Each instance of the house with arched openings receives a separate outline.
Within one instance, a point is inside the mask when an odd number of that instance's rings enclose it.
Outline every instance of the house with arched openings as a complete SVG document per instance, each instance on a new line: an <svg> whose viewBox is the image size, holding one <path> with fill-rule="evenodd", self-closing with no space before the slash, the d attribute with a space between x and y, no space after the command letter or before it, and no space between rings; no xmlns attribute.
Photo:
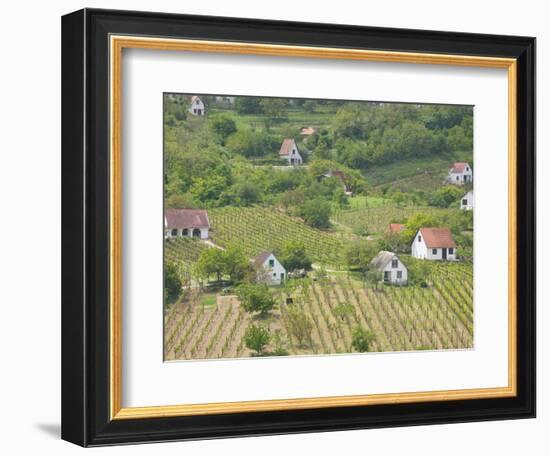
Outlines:
<svg viewBox="0 0 550 456"><path fill-rule="evenodd" d="M203 209L166 209L165 214L165 238L185 237L189 237L201 239L208 239L209 235L210 225L207 211Z"/></svg>

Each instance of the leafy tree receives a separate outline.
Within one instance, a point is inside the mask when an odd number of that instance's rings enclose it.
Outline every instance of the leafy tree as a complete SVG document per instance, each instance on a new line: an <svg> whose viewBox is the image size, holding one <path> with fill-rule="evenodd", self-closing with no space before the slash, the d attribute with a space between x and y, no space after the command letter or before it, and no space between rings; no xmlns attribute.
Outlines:
<svg viewBox="0 0 550 456"><path fill-rule="evenodd" d="M237 294L243 308L248 312L259 312L260 317L265 317L269 311L273 309L275 302L271 293L267 285L262 283L263 284L242 284L237 289Z"/></svg>
<svg viewBox="0 0 550 456"><path fill-rule="evenodd" d="M261 198L260 190L256 184L249 181L238 181L233 188L234 193L237 199L237 203L244 206L249 206L259 202Z"/></svg>
<svg viewBox="0 0 550 456"><path fill-rule="evenodd" d="M317 197L304 203L300 209L300 213L306 224L307 224L315 228L330 228L330 218L332 210L329 202Z"/></svg>
<svg viewBox="0 0 550 456"><path fill-rule="evenodd" d="M176 301L179 297L181 293L182 282L177 271L177 268L175 264L171 262L166 262L164 270L164 290L165 300L170 302Z"/></svg>
<svg viewBox="0 0 550 456"><path fill-rule="evenodd" d="M262 110L266 117L276 121L280 121L284 120L288 118L287 107L288 109L288 101L284 99L276 98L263 98L260 103Z"/></svg>
<svg viewBox="0 0 550 456"><path fill-rule="evenodd" d="M308 100L303 103L303 107L304 111L308 113L312 113L314 112L317 105L318 104L314 101L312 100Z"/></svg>
<svg viewBox="0 0 550 456"><path fill-rule="evenodd" d="M255 351L257 356L261 356L263 354L265 347L270 341L270 334L266 329L261 326L251 325L246 328L245 334L245 343L248 348Z"/></svg>
<svg viewBox="0 0 550 456"><path fill-rule="evenodd" d="M236 97L235 104L236 111L240 114L256 114L262 111L261 110L260 99L255 97Z"/></svg>
<svg viewBox="0 0 550 456"><path fill-rule="evenodd" d="M287 309L287 327L290 334L295 337L298 342L298 345L303 346L305 342L311 342L311 334L313 327L313 323L309 317L299 308L295 306L289 306Z"/></svg>
<svg viewBox="0 0 550 456"><path fill-rule="evenodd" d="M338 305L334 307L332 311L333 311L334 315L339 318L343 321L346 321L349 316L354 313L354 308L352 304L346 303L339 303Z"/></svg>
<svg viewBox="0 0 550 456"><path fill-rule="evenodd" d="M209 118L210 126L211 130L219 137L222 145L225 144L226 139L232 134L237 131L237 127L235 122L229 115L224 114L217 116Z"/></svg>
<svg viewBox="0 0 550 456"><path fill-rule="evenodd" d="M333 129L336 135L341 137L356 138L362 138L364 135L364 116L360 104L356 103L347 103L339 109L334 117L333 124Z"/></svg>
<svg viewBox="0 0 550 456"><path fill-rule="evenodd" d="M225 268L225 252L216 248L209 248L204 250L203 250L194 266L195 271L198 276L209 278L213 274L215 274L218 281L220 281Z"/></svg>
<svg viewBox="0 0 550 456"><path fill-rule="evenodd" d="M344 252L344 256L349 269L351 270L366 271L369 267L371 260L379 253L380 247L377 242L367 241L360 240L362 241L355 241L347 244Z"/></svg>
<svg viewBox="0 0 550 456"><path fill-rule="evenodd" d="M372 343L376 339L373 333L365 329L360 326L356 326L353 331L352 336L352 346L356 351L361 352L367 352L370 350Z"/></svg>
<svg viewBox="0 0 550 456"><path fill-rule="evenodd" d="M247 258L239 247L234 244L230 244L222 255L223 259L223 270L225 274L229 276L232 281L238 281L243 279L249 269L249 263Z"/></svg>
<svg viewBox="0 0 550 456"><path fill-rule="evenodd" d="M367 270L365 274L365 278L367 285L373 286L374 288L378 290L383 277L383 276L382 272L375 268L374 268Z"/></svg>
<svg viewBox="0 0 550 456"><path fill-rule="evenodd" d="M433 193L430 201L432 205L445 208L449 207L452 205L456 205L459 200L463 194L464 190L455 186L451 185L447 185L437 190Z"/></svg>
<svg viewBox="0 0 550 456"><path fill-rule="evenodd" d="M311 270L311 261L307 255L304 244L301 241L294 241L289 241L284 244L279 254L280 261L287 270L290 271L297 269L302 269Z"/></svg>
<svg viewBox="0 0 550 456"><path fill-rule="evenodd" d="M227 181L221 176L217 175L213 175L206 178L198 177L194 179L190 191L191 195L195 200L203 202L214 202L218 200L223 192L227 185Z"/></svg>

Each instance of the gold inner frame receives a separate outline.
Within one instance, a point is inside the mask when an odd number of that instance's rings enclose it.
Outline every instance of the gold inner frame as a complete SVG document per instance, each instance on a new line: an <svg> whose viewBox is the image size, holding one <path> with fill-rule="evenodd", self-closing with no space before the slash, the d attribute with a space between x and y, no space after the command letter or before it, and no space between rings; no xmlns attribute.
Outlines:
<svg viewBox="0 0 550 456"><path fill-rule="evenodd" d="M517 75L517 59L476 56L432 54L265 44L124 36L111 35L110 41L110 286L110 419L132 419L265 411L272 411L368 405L511 397L517 395L517 338L516 329L517 307L516 272L517 264L516 186L517 176ZM508 385L504 387L381 394L305 398L140 407L122 407L122 349L122 257L121 253L122 215L122 146L121 141L122 51L129 48L169 51L182 51L279 56L325 59L354 60L495 68L507 69L508 77L508 241Z"/></svg>

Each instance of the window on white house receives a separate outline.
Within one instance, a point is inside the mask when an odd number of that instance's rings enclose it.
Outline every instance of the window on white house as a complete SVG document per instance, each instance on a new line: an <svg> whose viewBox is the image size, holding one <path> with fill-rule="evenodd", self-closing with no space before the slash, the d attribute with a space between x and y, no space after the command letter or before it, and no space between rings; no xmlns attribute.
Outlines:
<svg viewBox="0 0 550 456"><path fill-rule="evenodd" d="M402 271L397 271L397 279L402 279Z"/></svg>
<svg viewBox="0 0 550 456"><path fill-rule="evenodd" d="M276 277L276 273L273 273L273 277Z"/></svg>
<svg viewBox="0 0 550 456"><path fill-rule="evenodd" d="M384 275L383 278L384 282L388 282L390 280L391 276L391 272L389 271L384 271Z"/></svg>
<svg viewBox="0 0 550 456"><path fill-rule="evenodd" d="M391 267L393 268L397 268L398 266L398 260L394 259L393 258Z"/></svg>
<svg viewBox="0 0 550 456"><path fill-rule="evenodd" d="M274 260L272 259L269 260L269 265L270 267L274 267Z"/></svg>
<svg viewBox="0 0 550 456"><path fill-rule="evenodd" d="M432 249L432 254L435 255L437 254L437 249Z"/></svg>
<svg viewBox="0 0 550 456"><path fill-rule="evenodd" d="M418 242L421 242L422 238L419 234L418 238Z"/></svg>
<svg viewBox="0 0 550 456"><path fill-rule="evenodd" d="M467 199L463 199L462 202L463 205L467 205Z"/></svg>
<svg viewBox="0 0 550 456"><path fill-rule="evenodd" d="M176 229L172 229L171 233L173 237L174 236L178 236L177 235L178 230Z"/></svg>
<svg viewBox="0 0 550 456"><path fill-rule="evenodd" d="M457 175L456 180L459 181L459 176L458 177Z"/></svg>
<svg viewBox="0 0 550 456"><path fill-rule="evenodd" d="M448 248L448 252L449 254L453 254L454 253L454 249L452 248Z"/></svg>

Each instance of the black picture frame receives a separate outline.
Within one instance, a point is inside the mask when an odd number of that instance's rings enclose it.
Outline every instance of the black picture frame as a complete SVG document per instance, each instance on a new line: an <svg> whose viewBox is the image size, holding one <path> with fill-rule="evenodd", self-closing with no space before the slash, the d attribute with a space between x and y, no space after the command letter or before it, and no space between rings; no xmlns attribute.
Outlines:
<svg viewBox="0 0 550 456"><path fill-rule="evenodd" d="M528 37L488 35L215 17L90 9L85 9L64 16L62 20L62 438L82 446L325 431L526 418L535 417L535 39ZM112 34L263 43L459 55L517 58L517 220L521 221L517 228L517 397L326 408L286 411L236 413L215 415L117 420L110 420L109 347L109 38Z"/></svg>

